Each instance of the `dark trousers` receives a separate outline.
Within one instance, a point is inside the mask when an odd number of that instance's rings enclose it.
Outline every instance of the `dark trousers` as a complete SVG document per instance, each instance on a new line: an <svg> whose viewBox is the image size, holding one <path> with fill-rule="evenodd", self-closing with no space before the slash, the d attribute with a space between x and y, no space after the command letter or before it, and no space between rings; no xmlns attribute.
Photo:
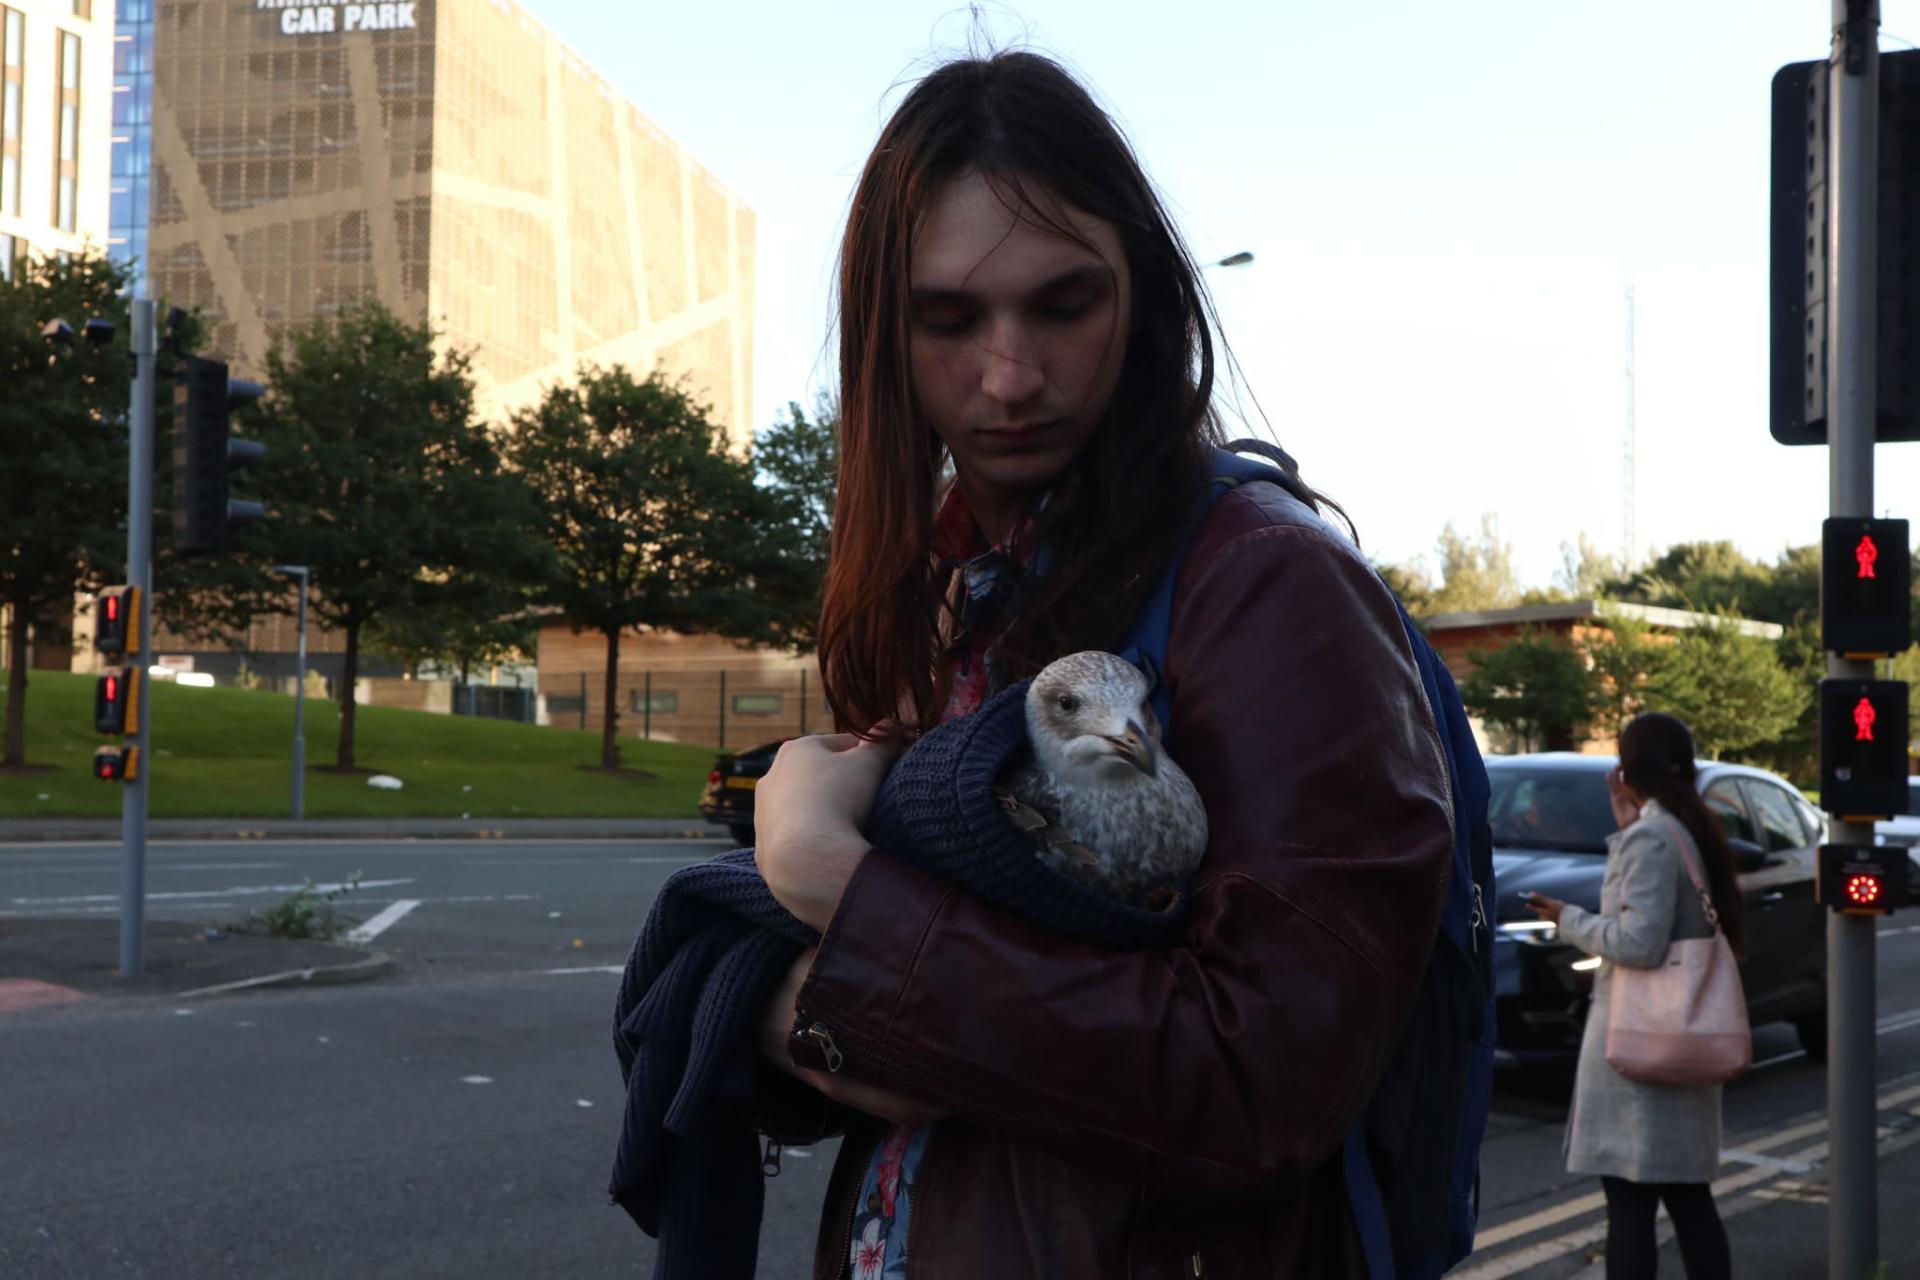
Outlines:
<svg viewBox="0 0 1920 1280"><path fill-rule="evenodd" d="M1729 1241L1707 1183L1638 1183L1615 1177L1601 1177L1608 1213L1608 1232L1605 1257L1607 1280L1651 1280L1657 1273L1658 1255L1655 1232L1657 1206L1664 1202L1672 1223L1688 1280L1730 1280Z"/></svg>

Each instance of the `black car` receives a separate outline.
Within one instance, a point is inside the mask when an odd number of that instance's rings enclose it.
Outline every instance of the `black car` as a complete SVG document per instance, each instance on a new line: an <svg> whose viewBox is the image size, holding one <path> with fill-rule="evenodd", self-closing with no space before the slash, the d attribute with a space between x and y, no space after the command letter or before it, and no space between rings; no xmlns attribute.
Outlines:
<svg viewBox="0 0 1920 1280"><path fill-rule="evenodd" d="M1497 889L1495 957L1498 1062L1513 1065L1569 1061L1577 1054L1598 961L1559 941L1555 927L1527 911L1521 895L1533 891L1597 911L1605 865L1606 837L1615 830L1605 777L1618 761L1611 756L1550 753L1487 758L1491 788L1490 817ZM1824 1059L1826 1046L1826 920L1814 896L1818 844L1823 840L1824 819L1795 789L1774 774L1746 766L1702 762L1698 782L1703 798L1722 824L1734 852L1746 906L1746 953L1741 969L1752 1024L1790 1021L1810 1058Z"/></svg>
<svg viewBox="0 0 1920 1280"><path fill-rule="evenodd" d="M709 776L700 807L701 815L709 822L727 826L732 839L742 848L754 844L753 796L758 780L769 771L775 755L785 739L760 745L742 753L720 753Z"/></svg>

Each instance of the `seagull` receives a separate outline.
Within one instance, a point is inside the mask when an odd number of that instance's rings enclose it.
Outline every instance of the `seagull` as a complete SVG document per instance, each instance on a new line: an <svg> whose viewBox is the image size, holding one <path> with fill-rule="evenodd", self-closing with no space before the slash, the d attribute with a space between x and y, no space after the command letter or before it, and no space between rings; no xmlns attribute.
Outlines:
<svg viewBox="0 0 1920 1280"><path fill-rule="evenodd" d="M1034 839L1041 862L1119 901L1162 911L1178 900L1178 886L1197 866L1208 844L1206 809L1190 779L1160 747L1160 728L1148 700L1150 689L1145 676L1128 661L1105 651L1082 651L1054 661L1034 678L1024 701L1031 755L1004 777L998 794L1013 820Z"/></svg>

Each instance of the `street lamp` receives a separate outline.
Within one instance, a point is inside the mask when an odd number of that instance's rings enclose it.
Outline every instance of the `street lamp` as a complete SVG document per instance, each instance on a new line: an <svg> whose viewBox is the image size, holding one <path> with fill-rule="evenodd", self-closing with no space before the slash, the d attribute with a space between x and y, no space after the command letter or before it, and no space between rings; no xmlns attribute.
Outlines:
<svg viewBox="0 0 1920 1280"><path fill-rule="evenodd" d="M273 572L299 577L300 586L297 617L296 708L295 731L293 740L292 817L297 820L304 818L304 697L306 666L306 615L310 573L308 565L275 565Z"/></svg>

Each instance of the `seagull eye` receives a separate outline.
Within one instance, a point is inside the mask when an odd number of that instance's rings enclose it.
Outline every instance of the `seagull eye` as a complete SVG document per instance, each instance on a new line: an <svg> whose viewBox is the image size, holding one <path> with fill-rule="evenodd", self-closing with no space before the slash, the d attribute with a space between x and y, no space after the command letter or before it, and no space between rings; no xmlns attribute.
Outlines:
<svg viewBox="0 0 1920 1280"><path fill-rule="evenodd" d="M1062 711L1070 714L1078 711L1081 705L1080 700L1077 696L1070 694L1061 694L1058 699L1058 706Z"/></svg>

